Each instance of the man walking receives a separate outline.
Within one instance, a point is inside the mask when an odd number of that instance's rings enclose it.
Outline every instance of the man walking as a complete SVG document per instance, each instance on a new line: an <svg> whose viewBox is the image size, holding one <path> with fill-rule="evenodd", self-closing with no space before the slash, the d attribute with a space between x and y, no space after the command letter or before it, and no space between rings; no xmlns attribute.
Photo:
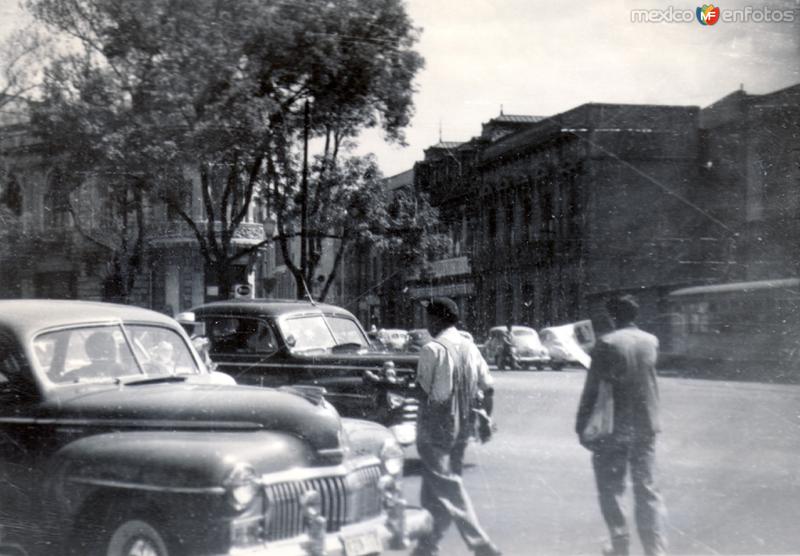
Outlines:
<svg viewBox="0 0 800 556"><path fill-rule="evenodd" d="M622 296L609 301L606 307L614 323L615 330L601 337L593 353L576 419L576 431L580 434L585 428L597 396L600 381L607 381L611 386L614 403L613 434L609 440L587 447L593 450L592 460L596 481L601 511L611 536L611 547L603 553L610 555L625 556L629 554L630 535L622 506L627 470L630 465L635 502L635 513L638 532L646 555L661 555L665 553L666 541L663 528L664 506L655 483L655 439L660 430L659 417L659 397L655 367L658 351L658 341L656 337L639 329L634 322L638 314L638 305L632 296Z"/></svg>
<svg viewBox="0 0 800 556"><path fill-rule="evenodd" d="M459 319L458 306L450 298L435 298L427 305L428 328L434 339L422 348L418 365L417 381L423 393L418 416L417 446L422 465L421 503L434 516L432 532L420 538L417 546L412 554L416 556L434 556L439 554L438 546L451 522L455 523L466 544L478 556L497 556L501 554L480 526L472 504L460 477L466 444L474 429L475 422L472 410L482 391L487 398L484 407L491 407L491 397L493 392L486 362L473 342L461 335L455 327Z"/></svg>

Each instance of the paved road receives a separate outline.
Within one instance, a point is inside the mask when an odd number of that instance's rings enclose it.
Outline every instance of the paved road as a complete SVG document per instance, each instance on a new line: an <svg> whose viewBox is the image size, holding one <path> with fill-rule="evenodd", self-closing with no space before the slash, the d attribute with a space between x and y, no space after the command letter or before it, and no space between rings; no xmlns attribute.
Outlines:
<svg viewBox="0 0 800 556"><path fill-rule="evenodd" d="M661 377L664 430L659 443L660 484L669 510L669 537L671 554L800 554L800 386ZM574 414L585 373L576 369L563 372L496 372L497 386L496 415L501 431L489 445L470 447L465 480L484 525L507 556L578 554L597 554L607 535L598 510L588 451L578 445L573 432ZM469 554L455 531L451 529L443 546L443 555L456 556ZM418 502L419 477L412 474L404 484L410 502Z"/></svg>

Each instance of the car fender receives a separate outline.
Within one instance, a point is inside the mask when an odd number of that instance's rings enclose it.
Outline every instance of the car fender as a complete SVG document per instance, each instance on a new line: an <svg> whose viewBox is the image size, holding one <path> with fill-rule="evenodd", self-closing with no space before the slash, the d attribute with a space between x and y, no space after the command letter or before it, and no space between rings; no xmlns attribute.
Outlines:
<svg viewBox="0 0 800 556"><path fill-rule="evenodd" d="M251 465L258 475L308 465L314 458L313 450L299 438L285 433L269 431L217 432L211 437L206 431L132 431L104 433L81 438L66 445L49 459L44 495L51 501L62 518L68 518L78 513L86 501L100 492L112 492L117 497L141 497L158 499L161 505L180 498L207 499L219 498L225 494L224 480L233 467L239 463Z"/></svg>

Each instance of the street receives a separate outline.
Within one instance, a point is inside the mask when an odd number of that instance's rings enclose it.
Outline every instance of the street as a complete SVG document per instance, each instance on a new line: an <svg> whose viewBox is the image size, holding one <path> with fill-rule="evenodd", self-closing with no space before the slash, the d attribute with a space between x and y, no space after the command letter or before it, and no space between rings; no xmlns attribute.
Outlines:
<svg viewBox="0 0 800 556"><path fill-rule="evenodd" d="M663 428L658 447L659 482L669 512L667 528L670 554L800 554L800 530L797 526L800 502L800 386L664 377L660 379ZM589 453L577 443L573 430L574 415L585 375L582 370L494 372L496 387L495 415L500 430L488 445L469 447L464 479L484 528L507 556L542 554L599 554L607 535L597 504ZM455 556L470 554L454 528L450 529L442 547L442 555ZM419 503L419 478L412 465L404 486L409 502ZM640 552L634 525L632 551ZM629 489L627 498L629 509L633 499Z"/></svg>

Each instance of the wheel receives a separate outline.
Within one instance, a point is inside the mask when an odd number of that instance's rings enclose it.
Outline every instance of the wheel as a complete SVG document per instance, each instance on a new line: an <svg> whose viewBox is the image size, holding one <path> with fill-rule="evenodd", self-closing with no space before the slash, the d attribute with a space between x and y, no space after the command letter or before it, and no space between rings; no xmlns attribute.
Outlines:
<svg viewBox="0 0 800 556"><path fill-rule="evenodd" d="M557 371L561 371L563 368L563 363L552 363L551 366L552 370Z"/></svg>
<svg viewBox="0 0 800 556"><path fill-rule="evenodd" d="M105 549L101 553L107 556L169 556L169 551L165 540L155 527L146 521L136 518L123 520L111 533Z"/></svg>
<svg viewBox="0 0 800 556"><path fill-rule="evenodd" d="M537 371L542 371L543 369L543 365L539 363L538 362L535 366L535 367Z"/></svg>

